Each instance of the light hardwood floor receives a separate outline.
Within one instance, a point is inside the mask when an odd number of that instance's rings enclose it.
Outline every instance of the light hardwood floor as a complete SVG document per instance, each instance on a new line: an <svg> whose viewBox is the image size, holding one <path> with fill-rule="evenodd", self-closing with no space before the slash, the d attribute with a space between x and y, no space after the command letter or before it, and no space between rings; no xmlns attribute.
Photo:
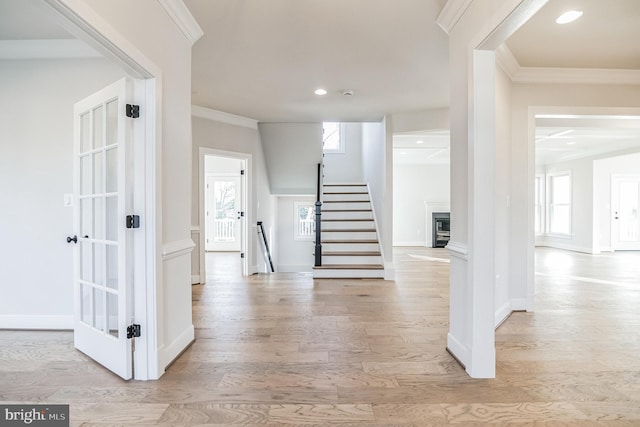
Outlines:
<svg viewBox="0 0 640 427"><path fill-rule="evenodd" d="M535 313L515 313L496 331L497 379L473 380L445 351L448 317L448 258L446 250L415 248L396 248L397 282L371 280L313 280L310 274L271 274L243 278L232 272L210 272L207 285L193 286L193 302L197 341L169 369L161 380L153 382L124 382L73 349L72 333L0 331L0 402L65 403L71 404L72 425L253 425L420 426L453 424L460 425L640 426L640 256L639 252L593 256L548 249L537 250L537 309Z"/></svg>

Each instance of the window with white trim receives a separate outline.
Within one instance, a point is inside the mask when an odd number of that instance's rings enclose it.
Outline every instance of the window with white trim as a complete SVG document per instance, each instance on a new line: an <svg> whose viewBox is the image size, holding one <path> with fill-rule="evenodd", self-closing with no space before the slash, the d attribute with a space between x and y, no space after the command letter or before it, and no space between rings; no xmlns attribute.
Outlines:
<svg viewBox="0 0 640 427"><path fill-rule="evenodd" d="M571 213L572 209L571 198L571 176L570 172L557 172L548 175L547 186L547 196L548 204L547 217L548 231L550 234L571 235Z"/></svg>
<svg viewBox="0 0 640 427"><path fill-rule="evenodd" d="M315 236L315 204L312 202L294 202L294 223L295 225L294 240L313 240Z"/></svg>
<svg viewBox="0 0 640 427"><path fill-rule="evenodd" d="M337 122L323 122L323 153L345 153L343 134L341 124Z"/></svg>

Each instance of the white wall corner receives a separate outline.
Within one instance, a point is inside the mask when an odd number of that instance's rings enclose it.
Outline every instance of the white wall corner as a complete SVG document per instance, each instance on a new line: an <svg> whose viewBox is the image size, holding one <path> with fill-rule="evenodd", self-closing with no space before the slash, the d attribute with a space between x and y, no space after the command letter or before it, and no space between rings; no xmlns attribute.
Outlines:
<svg viewBox="0 0 640 427"><path fill-rule="evenodd" d="M498 328L509 316L513 312L511 300L509 300L504 304L496 310L495 315L494 324L495 328Z"/></svg>
<svg viewBox="0 0 640 427"><path fill-rule="evenodd" d="M191 283L192 285L199 284L201 283L200 279L200 275L192 275L191 278Z"/></svg>
<svg viewBox="0 0 640 427"><path fill-rule="evenodd" d="M228 113L199 106L192 105L192 116L236 126L244 127L256 130L258 129L258 121L254 119L249 118Z"/></svg>
<svg viewBox="0 0 640 427"><path fill-rule="evenodd" d="M189 325L179 336L168 345L164 346L160 351L161 357L161 365L163 370L181 354L195 339L195 329L193 325Z"/></svg>
<svg viewBox="0 0 640 427"><path fill-rule="evenodd" d="M176 25L188 42L192 45L205 34L204 32L195 19L185 4L183 0L157 0L161 6Z"/></svg>
<svg viewBox="0 0 640 427"><path fill-rule="evenodd" d="M512 81L515 79L521 68L519 63L511 51L505 43L502 43L496 50L496 62L499 67L505 72Z"/></svg>
<svg viewBox="0 0 640 427"><path fill-rule="evenodd" d="M394 281L395 279L395 270L394 263L392 262L385 262L384 265L384 280L390 281Z"/></svg>
<svg viewBox="0 0 640 427"><path fill-rule="evenodd" d="M448 0L444 7L441 11L436 20L436 23L443 29L446 34L450 34L473 0Z"/></svg>
<svg viewBox="0 0 640 427"><path fill-rule="evenodd" d="M470 359L470 351L468 347L461 342L454 336L449 332L447 336L447 348L450 353L456 358L459 363L466 367L469 363Z"/></svg>

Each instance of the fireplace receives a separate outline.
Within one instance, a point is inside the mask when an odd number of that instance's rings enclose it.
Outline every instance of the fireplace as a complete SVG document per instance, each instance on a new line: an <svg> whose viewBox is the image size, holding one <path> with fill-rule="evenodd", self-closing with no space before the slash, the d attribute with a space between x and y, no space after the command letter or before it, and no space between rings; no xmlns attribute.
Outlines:
<svg viewBox="0 0 640 427"><path fill-rule="evenodd" d="M450 237L450 212L432 212L432 248L444 248L448 244Z"/></svg>

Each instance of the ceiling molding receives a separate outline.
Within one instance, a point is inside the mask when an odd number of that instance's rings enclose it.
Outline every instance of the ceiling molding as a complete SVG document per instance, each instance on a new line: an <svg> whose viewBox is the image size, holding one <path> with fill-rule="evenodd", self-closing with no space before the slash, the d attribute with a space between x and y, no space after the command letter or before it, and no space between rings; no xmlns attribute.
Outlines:
<svg viewBox="0 0 640 427"><path fill-rule="evenodd" d="M186 39L192 45L205 34L187 7L182 0L158 0L160 5L174 22Z"/></svg>
<svg viewBox="0 0 640 427"><path fill-rule="evenodd" d="M7 60L38 59L72 59L99 58L103 56L100 53L82 41L77 39L48 39L46 40L0 40L0 59Z"/></svg>
<svg viewBox="0 0 640 427"><path fill-rule="evenodd" d="M192 116L205 119L236 126L244 127L256 130L258 129L258 121L256 120L228 113L199 106L192 105Z"/></svg>
<svg viewBox="0 0 640 427"><path fill-rule="evenodd" d="M495 52L496 56L496 61L498 65L509 77L513 81L517 75L521 67L517 60L507 45L503 43L497 48Z"/></svg>
<svg viewBox="0 0 640 427"><path fill-rule="evenodd" d="M474 0L448 0L444 7L436 19L436 23L443 29L446 34L450 34L453 30L460 19L473 1Z"/></svg>

